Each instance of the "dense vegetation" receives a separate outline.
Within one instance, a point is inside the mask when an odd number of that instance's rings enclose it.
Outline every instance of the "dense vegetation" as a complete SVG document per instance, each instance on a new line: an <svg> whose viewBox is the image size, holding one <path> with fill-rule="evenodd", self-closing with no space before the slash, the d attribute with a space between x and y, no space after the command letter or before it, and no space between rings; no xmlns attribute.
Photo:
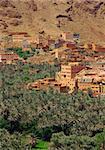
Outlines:
<svg viewBox="0 0 105 150"><path fill-rule="evenodd" d="M20 58L27 59L29 57L33 56L35 54L29 51L23 51L22 48L7 48L8 51L12 51L19 55Z"/></svg>
<svg viewBox="0 0 105 150"><path fill-rule="evenodd" d="M105 149L105 98L91 98L90 96L79 91L70 95L58 93L50 88L49 91L41 91L37 92L33 90L27 90L25 86L28 83L40 78L49 77L54 76L56 71L59 70L59 66L53 65L43 64L39 65L23 64L22 62L18 62L17 65L6 65L1 67L0 78L0 122L0 149L5 150L9 147L8 149L13 150L20 150L24 149L28 142L23 142L26 140L23 140L26 136L30 134L34 135L37 139L39 139L50 142L49 147L50 150L56 150L54 149L65 150L90 150L97 149L95 150ZM34 73L33 71L39 69L38 73Z"/></svg>
<svg viewBox="0 0 105 150"><path fill-rule="evenodd" d="M42 54L46 51L46 52L50 50L48 47L48 49L44 48L46 49L35 48L29 47L29 51L28 48L25 52L21 47L16 47L18 48L8 48L5 50L10 51L11 51L17 54L18 55L20 56L18 57L25 59L26 61L26 59L35 55Z"/></svg>

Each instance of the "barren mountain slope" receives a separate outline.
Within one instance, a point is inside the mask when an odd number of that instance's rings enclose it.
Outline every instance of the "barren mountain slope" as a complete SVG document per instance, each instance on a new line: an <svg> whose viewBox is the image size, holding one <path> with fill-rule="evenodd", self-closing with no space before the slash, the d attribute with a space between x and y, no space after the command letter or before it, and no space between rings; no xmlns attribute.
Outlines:
<svg viewBox="0 0 105 150"><path fill-rule="evenodd" d="M8 32L15 31L26 31L33 35L37 34L41 31L45 31L46 34L49 34L55 37L59 35L62 31L69 31L72 33L77 32L81 34L81 36L82 40L87 41L91 41L104 42L105 36L105 5L104 0L103 1L97 0L49 0L0 0L0 32L4 34Z"/></svg>

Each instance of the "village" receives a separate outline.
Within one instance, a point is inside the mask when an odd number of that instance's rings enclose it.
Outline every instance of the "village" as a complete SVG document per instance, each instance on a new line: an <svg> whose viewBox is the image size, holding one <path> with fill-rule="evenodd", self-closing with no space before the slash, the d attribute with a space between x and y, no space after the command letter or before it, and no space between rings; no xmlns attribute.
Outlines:
<svg viewBox="0 0 105 150"><path fill-rule="evenodd" d="M28 83L27 88L29 89L33 89L37 91L42 90L47 90L51 88L60 92L72 94L74 92L78 90L80 90L86 93L92 93L92 95L96 97L99 96L105 96L105 47L96 43L93 42L89 43L85 43L81 42L81 38L79 33L76 33L72 34L69 32L64 32L60 35L58 39L53 39L50 35L45 37L45 36L42 31L38 37L37 38L33 37L32 37L26 32L13 32L6 35L8 36L2 37L0 39L0 62L2 65L7 64L15 64L15 62L20 61L25 62L23 63L28 63L28 56L34 58L32 59L37 59L33 56L39 57L37 56L44 57L45 54L47 56L45 57L53 56L53 61L49 60L48 63L53 63L54 60L58 61L60 66L60 71L55 73L57 74L52 78L43 78L31 83ZM17 53L17 51L12 51L17 48L21 48L21 55L26 57L21 57L20 53ZM27 53L27 58L26 56Z"/></svg>

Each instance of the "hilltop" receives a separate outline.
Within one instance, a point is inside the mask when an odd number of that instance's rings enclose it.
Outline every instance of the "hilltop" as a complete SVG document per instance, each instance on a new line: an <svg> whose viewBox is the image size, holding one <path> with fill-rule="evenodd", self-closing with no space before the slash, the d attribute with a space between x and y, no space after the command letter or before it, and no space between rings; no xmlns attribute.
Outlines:
<svg viewBox="0 0 105 150"><path fill-rule="evenodd" d="M17 32L26 31L32 35L36 35L40 32L45 31L43 32L47 35L49 34L53 36L53 37L57 37L57 36L64 31L68 31L72 33L77 32L81 34L82 41L92 41L101 43L104 42L105 36L105 2L100 0L83 0L85 1L77 0L0 0L0 32L3 34L7 34L8 32L19 31Z"/></svg>

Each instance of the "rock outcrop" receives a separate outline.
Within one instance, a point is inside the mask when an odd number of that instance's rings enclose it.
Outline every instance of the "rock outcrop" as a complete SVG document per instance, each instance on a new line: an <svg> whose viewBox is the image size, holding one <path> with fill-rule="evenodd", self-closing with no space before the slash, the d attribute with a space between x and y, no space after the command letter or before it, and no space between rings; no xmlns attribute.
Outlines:
<svg viewBox="0 0 105 150"><path fill-rule="evenodd" d="M35 35L35 34L39 34L39 31L44 31L46 35L47 34L51 34L52 36L56 37L64 31L70 31L71 33L76 32L80 33L82 38L81 39L85 41L90 41L88 40L95 41L104 41L105 33L105 1L103 0L0 0L0 32L9 31L25 31Z"/></svg>

